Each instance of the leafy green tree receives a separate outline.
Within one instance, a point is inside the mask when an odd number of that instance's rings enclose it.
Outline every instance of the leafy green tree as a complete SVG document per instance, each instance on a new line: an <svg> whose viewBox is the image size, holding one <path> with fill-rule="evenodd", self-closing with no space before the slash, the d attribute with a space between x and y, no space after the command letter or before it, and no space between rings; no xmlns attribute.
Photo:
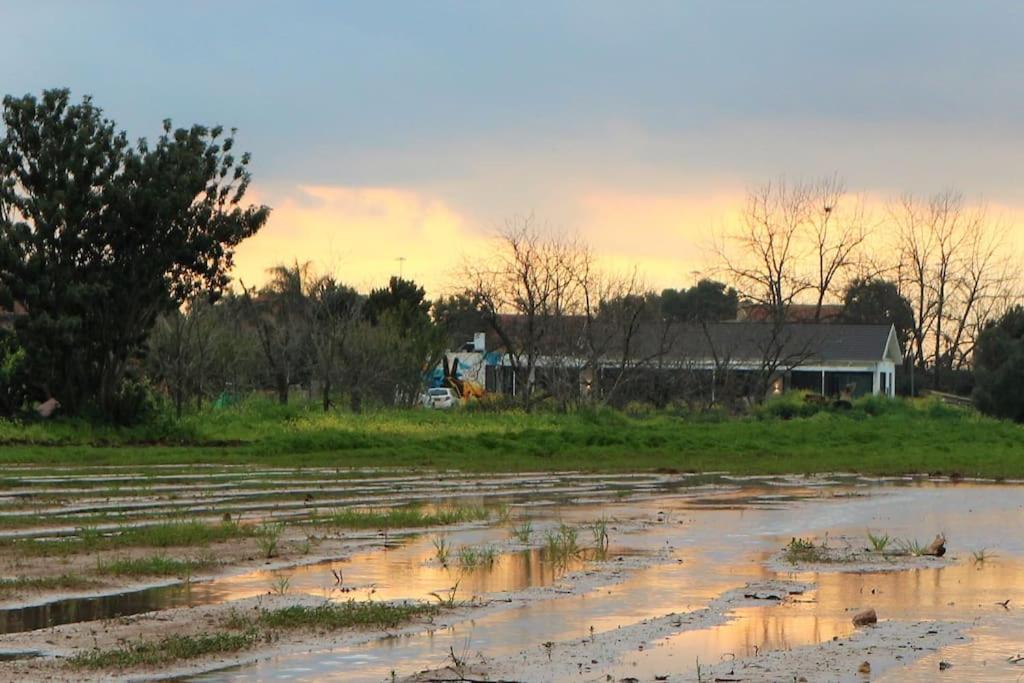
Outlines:
<svg viewBox="0 0 1024 683"><path fill-rule="evenodd" d="M41 96L7 97L3 100L4 133L0 141L0 290L0 294L22 303L29 312L17 322L18 342L26 351L27 373L35 395L56 397L68 412L80 412L91 404L107 416L124 413L115 406L132 360L140 355L157 316L200 294L216 297L227 284L235 246L265 224L269 208L242 204L250 181L248 154L233 155L234 138L220 127L173 128L167 119L155 144L142 139L132 144L88 97L74 105L67 90L47 90Z"/></svg>
<svg viewBox="0 0 1024 683"><path fill-rule="evenodd" d="M695 285L685 290L665 289L661 295L662 314L669 319L684 322L700 322L704 323L730 320L736 317L739 300L737 291L721 282L708 279L702 279Z"/></svg>
<svg viewBox="0 0 1024 683"><path fill-rule="evenodd" d="M430 322L430 301L426 299L425 290L414 282L396 276L392 276L387 287L372 290L366 300L363 310L366 319L376 325L388 311L397 318L398 324L404 329Z"/></svg>
<svg viewBox="0 0 1024 683"><path fill-rule="evenodd" d="M988 323L979 337L974 357L976 376L974 402L980 410L990 415L1024 422L1024 308L1017 306L1010 310L997 321Z"/></svg>
<svg viewBox="0 0 1024 683"><path fill-rule="evenodd" d="M895 283L881 279L859 279L853 281L846 289L844 295L843 309L840 317L843 322L865 324L893 324L903 349L908 349L910 337L914 326L914 314L910 302L900 294Z"/></svg>

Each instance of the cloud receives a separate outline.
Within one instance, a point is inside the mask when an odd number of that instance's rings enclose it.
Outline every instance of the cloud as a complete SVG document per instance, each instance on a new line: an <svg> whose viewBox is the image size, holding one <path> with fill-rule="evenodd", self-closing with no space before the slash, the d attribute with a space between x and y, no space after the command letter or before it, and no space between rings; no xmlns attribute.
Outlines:
<svg viewBox="0 0 1024 683"><path fill-rule="evenodd" d="M331 272L343 281L364 290L384 284L391 275L401 273L434 291L445 288L452 279L462 254L481 248L481 238L468 229L466 220L458 211L439 199L413 190L383 187L360 188L324 185L295 187L268 197L263 191L255 195L274 206L269 222L257 235L243 243L237 251L235 277L250 286L264 281L266 269L283 262L311 261L318 272Z"/></svg>

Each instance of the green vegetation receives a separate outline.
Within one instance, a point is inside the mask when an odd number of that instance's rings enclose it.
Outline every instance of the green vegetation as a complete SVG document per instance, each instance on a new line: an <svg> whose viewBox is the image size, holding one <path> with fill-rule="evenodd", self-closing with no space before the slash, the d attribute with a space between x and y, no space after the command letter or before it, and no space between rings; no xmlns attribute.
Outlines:
<svg viewBox="0 0 1024 683"><path fill-rule="evenodd" d="M598 551L603 552L607 551L610 541L608 530L608 519L603 517L593 522L590 526L593 538L594 546Z"/></svg>
<svg viewBox="0 0 1024 683"><path fill-rule="evenodd" d="M191 577L194 572L214 566L218 563L214 557L208 555L195 558L182 560L162 555L156 555L140 558L122 558L97 564L97 573L102 575L121 576L168 576Z"/></svg>
<svg viewBox="0 0 1024 683"><path fill-rule="evenodd" d="M251 647L258 642L258 634L251 630L241 634L229 633L169 636L156 641L140 641L109 649L98 649L72 656L68 661L71 666L92 669L125 668L137 666L158 666L208 655L237 652Z"/></svg>
<svg viewBox="0 0 1024 683"><path fill-rule="evenodd" d="M458 552L458 561L461 568L470 570L483 567L484 568L493 566L498 554L497 549L491 545L486 545L482 546L461 546Z"/></svg>
<svg viewBox="0 0 1024 683"><path fill-rule="evenodd" d="M446 538L442 536L437 536L433 538L433 543L435 550L435 554L436 558L441 565L446 567L448 564L450 551L450 547Z"/></svg>
<svg viewBox="0 0 1024 683"><path fill-rule="evenodd" d="M30 577L24 576L0 579L0 596L6 596L28 590L51 590L88 588L95 585L94 581L86 577L74 574L64 574L59 576L47 577Z"/></svg>
<svg viewBox="0 0 1024 683"><path fill-rule="evenodd" d="M544 548L547 560L554 562L564 562L580 554L580 548L578 544L578 531L574 528L563 523L556 529L552 529L545 532L545 539Z"/></svg>
<svg viewBox="0 0 1024 683"><path fill-rule="evenodd" d="M927 546L923 544L915 539L900 539L897 543L898 550L902 554L918 557L923 554Z"/></svg>
<svg viewBox="0 0 1024 683"><path fill-rule="evenodd" d="M529 520L524 520L518 525L512 528L511 532L512 538L523 544L529 544L532 536L533 530L532 522Z"/></svg>
<svg viewBox="0 0 1024 683"><path fill-rule="evenodd" d="M347 628L393 628L418 617L432 616L440 610L437 605L409 602L395 603L351 600L343 603L325 603L314 607L296 606L270 610L261 610L256 617L244 616L234 612L224 624L232 629L250 629L257 627L276 629L306 629L335 630Z"/></svg>
<svg viewBox="0 0 1024 683"><path fill-rule="evenodd" d="M481 507L443 507L432 511L419 507L398 507L386 509L348 509L337 512L321 521L332 526L357 529L384 528L407 528L443 526L467 522L484 520L488 518L488 511Z"/></svg>
<svg viewBox="0 0 1024 683"><path fill-rule="evenodd" d="M255 528L231 522L207 524L198 521L184 520L146 526L124 527L108 533L102 533L92 528L81 528L75 536L53 541L30 539L7 539L0 542L0 547L14 548L25 555L57 556L81 552L91 552L130 547L155 547L159 548L201 546L220 541L252 536Z"/></svg>
<svg viewBox="0 0 1024 683"><path fill-rule="evenodd" d="M816 544L811 539L793 538L784 550L784 557L786 561L792 564L805 563L822 563L831 561L831 557L828 551L826 543Z"/></svg>
<svg viewBox="0 0 1024 683"><path fill-rule="evenodd" d="M876 535L869 531L868 530L867 535L871 548L875 552L884 553L893 540L888 534L882 534Z"/></svg>
<svg viewBox="0 0 1024 683"><path fill-rule="evenodd" d="M638 419L610 410L551 413L396 410L357 415L337 412L324 413L314 404L279 406L265 400L248 400L237 405L186 416L181 422L116 430L75 421L23 424L0 422L0 463L33 463L45 465L236 463L294 466L378 467L382 465L487 472L561 470L610 471L672 470L690 472L714 470L750 474L805 473L847 471L875 474L933 473L1000 478L1024 476L1024 426L981 416L974 411L925 400L860 399L851 410L840 411L804 404L798 395L769 402L753 416L731 417L720 412L686 414L657 411ZM338 524L357 523L340 512ZM388 520L367 521L364 526L384 525Z"/></svg>
<svg viewBox="0 0 1024 683"><path fill-rule="evenodd" d="M262 555L268 559L277 556L279 549L279 541L284 529L284 523L266 523L256 528L255 536Z"/></svg>
<svg viewBox="0 0 1024 683"><path fill-rule="evenodd" d="M1024 422L1024 307L1016 306L1007 311L998 321L989 322L979 337L975 356L976 382L974 397L979 408L987 414Z"/></svg>

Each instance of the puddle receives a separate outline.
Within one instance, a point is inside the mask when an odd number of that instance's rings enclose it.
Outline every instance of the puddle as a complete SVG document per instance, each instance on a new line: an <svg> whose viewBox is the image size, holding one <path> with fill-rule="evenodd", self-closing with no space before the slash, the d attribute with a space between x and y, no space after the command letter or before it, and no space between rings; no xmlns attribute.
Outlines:
<svg viewBox="0 0 1024 683"><path fill-rule="evenodd" d="M952 646L874 678L895 681L933 680L940 660L953 663L951 680L1016 681L1024 669L1005 660L1024 648L1024 534L1024 486L844 478L838 483L819 478L693 478L682 476L525 475L489 478L387 475L341 481L329 471L261 470L258 478L273 484L267 491L214 489L205 498L191 474L166 471L147 478L120 471L94 473L89 483L128 483L132 501L143 495L140 484L192 486L180 499L160 505L211 506L275 495L290 486L297 491L321 490L327 500L372 501L381 506L417 501L439 504L455 500L472 505L511 503L516 520L528 514L534 523L534 542L559 523L581 526L598 518L645 520L644 524L612 524L610 556L641 555L658 561L637 569L608 569L573 594L533 591L531 599L505 608L438 620L436 631L330 648L312 634L299 652L262 658L254 664L195 677L204 681L297 680L380 681L445 664L451 653L483 653L491 662L537 657L541 643L573 643L589 637L612 640L646 620L703 610L725 592L752 582L783 579L814 585L813 590L789 602L732 607L726 621L660 635L593 665L581 660L571 674L584 680L671 675L670 680L695 679L697 660L709 664L813 646L850 635L852 610L873 606L882 620L968 622L970 641ZM583 559L554 564L538 549L522 550L511 545L509 528L493 518L481 525L390 536L387 550L371 542L374 531L343 534L358 543L347 558L278 571L252 571L185 586L165 586L116 595L81 598L0 611L0 632L6 633L185 606L221 603L266 594L280 577L287 577L288 592L335 600L430 600L458 583L457 601L555 586L568 573L589 568ZM937 568L865 573L770 571L764 562L793 537L844 538L866 545L866 530L925 541L941 530L950 540L951 564ZM88 490L97 502L79 501L81 507L119 506L127 516L151 514L152 507ZM457 551L464 546L497 548L493 565L460 569ZM22 474L17 477L25 488L72 484L71 477ZM438 564L436 544L441 538L449 549L448 567ZM971 550L988 549L984 563L971 563ZM218 483L244 472L218 472ZM274 501L282 513L299 503ZM581 527L580 545L589 544L589 532Z"/></svg>
<svg viewBox="0 0 1024 683"><path fill-rule="evenodd" d="M16 633L71 623L114 618L173 608L216 604L267 594L280 577L287 577L289 592L316 595L328 600L431 600L431 592L445 593L458 583L457 598L461 601L498 592L509 592L550 585L567 572L579 570L584 564L582 557L554 562L549 560L542 549L537 548L497 553L493 563L469 568L459 566L458 549L464 546L495 546L509 535L507 531L495 529L470 529L461 531L400 538L387 550L369 550L341 560L332 560L276 571L260 570L208 581L167 585L108 595L72 598L9 609L0 609L0 633ZM433 539L444 537L452 548L448 566L439 566ZM627 549L612 547L609 552L621 554ZM343 579L339 585L335 572Z"/></svg>
<svg viewBox="0 0 1024 683"><path fill-rule="evenodd" d="M115 594L72 598L15 608L0 609L0 633L18 633L78 622L109 619L178 607L186 607L225 601L229 595L219 588L209 584L198 583L190 585L177 584Z"/></svg>
<svg viewBox="0 0 1024 683"><path fill-rule="evenodd" d="M385 681L392 671L408 673L445 664L449 652L482 653L489 658L510 658L547 640L556 643L586 638L591 626L600 638L641 620L700 609L726 590L757 580L784 578L816 584L816 589L796 602L735 609L725 624L675 634L593 668L594 680L634 676L644 680L671 673L672 680L694 678L696 662L716 663L733 658L749 658L768 650L789 650L846 637L852 632L851 610L872 605L884 620L946 620L1002 623L1001 641L994 641L981 626L969 635L986 642L964 658L957 674L970 673L968 680L1007 681L1008 630L1024 634L1024 620L996 605L999 600L1024 605L1023 541L1004 538L1006 511L1024 511L1024 487L908 485L901 481L879 486L824 490L818 487L796 487L792 490L723 492L705 497L626 505L632 509L645 508L664 523L629 537L629 546L648 552L669 546L678 561L637 571L621 583L577 595L537 602L421 635L389 639L362 646L275 657L252 665L195 678L204 681L244 681L282 678L351 681ZM835 572L775 574L764 568L763 560L792 537L843 533L863 538L868 527L903 537L925 538L942 529L963 557L948 567L858 574ZM938 664L922 662L890 673L890 680L932 680ZM996 550L996 557L978 566L970 563L962 544L967 541Z"/></svg>

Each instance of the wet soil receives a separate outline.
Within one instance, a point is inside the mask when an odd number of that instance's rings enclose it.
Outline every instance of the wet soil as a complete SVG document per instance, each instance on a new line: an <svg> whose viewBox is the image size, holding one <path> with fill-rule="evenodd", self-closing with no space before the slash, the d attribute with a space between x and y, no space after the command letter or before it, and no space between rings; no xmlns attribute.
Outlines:
<svg viewBox="0 0 1024 683"><path fill-rule="evenodd" d="M1007 659L1024 648L1024 540L1007 531L1024 521L1024 486L905 479L696 477L673 473L608 477L572 473L497 477L320 470L210 468L202 471L166 467L132 471L114 467L62 474L23 468L8 472L0 496L0 515L33 510L32 523L0 533L81 533L66 521L72 514L109 508L119 515L109 528L166 521L169 515L216 520L243 501L252 520L291 514L279 558L263 559L252 538L211 545L220 564L188 579L93 577L101 586L77 591L7 591L0 606L0 680L101 680L173 676L208 681L292 679L349 681L497 679L531 681L684 680L934 680L942 664L960 680L1016 680L1024 666ZM284 605L350 600L427 600L457 585L458 608L389 631L283 632L243 653L184 662L164 669L85 671L69 668L66 658L78 652L176 633L220 632L230 614ZM344 506L452 503L492 506L494 513L487 522L421 530L324 530L315 519ZM110 557L195 553L198 549L135 549L54 557L19 556L15 541L0 558L0 573L9 577L89 573ZM867 531L925 542L941 531L949 540L949 554L940 559L868 551ZM795 537L828 546L827 562L790 563L782 549ZM575 528L580 551L558 556L545 542L561 528ZM465 567L456 560L462 547L492 549L493 561ZM879 625L855 630L850 616L865 606L878 611ZM605 520L611 542L605 548L594 536L595 520ZM530 540L516 539L511 529L528 518L533 526ZM437 545L449 547L448 563L438 562Z"/></svg>

